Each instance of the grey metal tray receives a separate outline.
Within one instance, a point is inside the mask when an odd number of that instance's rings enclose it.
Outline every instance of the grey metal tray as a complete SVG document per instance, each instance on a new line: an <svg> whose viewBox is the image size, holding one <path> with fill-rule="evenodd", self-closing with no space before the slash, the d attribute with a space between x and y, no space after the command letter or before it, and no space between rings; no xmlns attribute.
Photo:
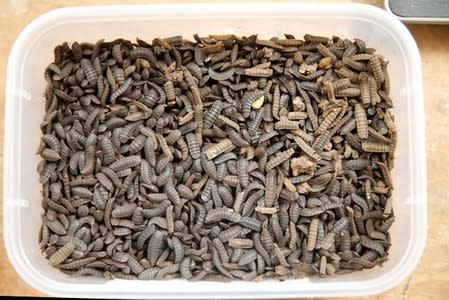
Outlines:
<svg viewBox="0 0 449 300"><path fill-rule="evenodd" d="M385 7L387 11L395 16L402 21L413 23L434 23L449 24L449 0L385 0Z"/></svg>

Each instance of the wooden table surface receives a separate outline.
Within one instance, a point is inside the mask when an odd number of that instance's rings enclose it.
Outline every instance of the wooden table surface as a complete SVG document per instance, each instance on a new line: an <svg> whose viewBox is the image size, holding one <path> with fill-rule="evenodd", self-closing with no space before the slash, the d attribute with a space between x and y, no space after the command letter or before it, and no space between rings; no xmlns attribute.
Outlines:
<svg viewBox="0 0 449 300"><path fill-rule="evenodd" d="M427 145L428 187L428 195L429 231L427 245L423 256L416 270L397 287L387 292L367 299L449 299L449 218L449 205L447 201L449 190L449 153L448 149L449 143L449 70L449 25L407 25L418 43L422 58L424 83ZM34 0L0 0L0 56L1 60L0 69L0 101L4 101L4 86L7 57L13 42L24 27L38 16L53 9L65 6L104 4L114 4L126 2L114 0L67 0L63 1L51 0L42 1ZM42 294L24 283L10 264L6 255L2 238L0 238L0 295L19 296L42 296ZM0 170L3 170L3 122L0 122ZM383 0L359 1L383 7ZM0 225L2 221L3 208L0 200ZM4 116L4 107L2 102L0 108L0 117ZM147 3L152 1L132 1L132 3ZM0 236L3 236L2 224L0 226ZM347 1L326 1L330 2L349 2Z"/></svg>

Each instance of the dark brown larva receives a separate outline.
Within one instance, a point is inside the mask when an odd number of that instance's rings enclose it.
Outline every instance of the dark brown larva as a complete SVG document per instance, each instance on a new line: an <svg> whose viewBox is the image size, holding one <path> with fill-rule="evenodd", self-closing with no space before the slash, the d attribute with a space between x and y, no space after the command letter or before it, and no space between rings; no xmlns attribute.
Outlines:
<svg viewBox="0 0 449 300"><path fill-rule="evenodd" d="M93 85L97 83L97 75L93 66L90 60L83 58L80 62L81 67L85 74L87 78L90 85Z"/></svg>
<svg viewBox="0 0 449 300"><path fill-rule="evenodd" d="M193 133L189 133L186 135L186 139L189 149L190 155L191 155L193 159L198 159L200 156L200 147L199 142L197 139L196 135L192 134Z"/></svg>
<svg viewBox="0 0 449 300"><path fill-rule="evenodd" d="M117 172L118 171L119 171L140 165L141 159L141 157L140 156L134 155L135 156L130 156L122 158L117 160L109 166L110 169Z"/></svg>
<svg viewBox="0 0 449 300"><path fill-rule="evenodd" d="M262 39L256 35L245 37L226 35L193 36L194 43L179 36L133 42L121 39L93 44L73 42L71 48L65 44L57 47L57 56L44 72L47 85L45 111L41 126L42 135L37 153L41 159L37 168L43 189L43 210L39 245L51 265L73 276L98 276L108 278L155 280L178 278L189 280L259 280L276 276L281 280L307 275L329 276L374 267L386 260L390 245L389 229L395 219L392 198L393 182L391 174L397 140L387 68L388 62L362 41L306 34L302 39L286 33L285 38Z"/></svg>

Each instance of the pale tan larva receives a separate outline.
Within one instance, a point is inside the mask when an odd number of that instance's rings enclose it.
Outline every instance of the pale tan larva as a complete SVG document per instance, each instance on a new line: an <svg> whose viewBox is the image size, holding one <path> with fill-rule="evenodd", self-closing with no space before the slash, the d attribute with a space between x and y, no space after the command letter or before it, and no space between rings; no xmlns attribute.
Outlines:
<svg viewBox="0 0 449 300"><path fill-rule="evenodd" d="M384 72L383 71L380 61L379 57L377 55L373 55L370 59L372 70L378 86L380 86L385 80Z"/></svg>
<svg viewBox="0 0 449 300"><path fill-rule="evenodd" d="M230 119L225 116L221 115L220 114L217 118L218 121L223 123L229 126L237 131L241 130L240 129L240 126L234 121Z"/></svg>
<svg viewBox="0 0 449 300"><path fill-rule="evenodd" d="M322 44L318 44L317 46L317 50L324 56L326 57L330 57L333 61L337 60L337 58L335 54L327 47Z"/></svg>
<svg viewBox="0 0 449 300"><path fill-rule="evenodd" d="M357 128L357 132L359 137L363 139L367 138L368 136L368 127L367 118L365 110L362 105L363 104L357 103L355 105L355 114L354 112Z"/></svg>
<svg viewBox="0 0 449 300"><path fill-rule="evenodd" d="M385 144L376 142L364 141L366 142L362 142L362 149L367 152L386 153L390 152L390 148L388 144Z"/></svg>
<svg viewBox="0 0 449 300"><path fill-rule="evenodd" d="M280 153L279 153L269 160L266 165L266 170L268 171L272 170L275 167L282 163L288 159L293 155L295 151L293 149L289 149L285 151Z"/></svg>
<svg viewBox="0 0 449 300"><path fill-rule="evenodd" d="M168 102L171 103L175 100L176 96L173 83L172 81L168 81L164 84L164 88L167 98Z"/></svg>
<svg viewBox="0 0 449 300"><path fill-rule="evenodd" d="M288 120L304 120L308 118L307 113L300 111L296 111L292 112L289 112L287 116Z"/></svg>
<svg viewBox="0 0 449 300"><path fill-rule="evenodd" d="M314 35L309 34L305 34L304 37L304 39L306 42L319 43L326 45L331 40L327 37Z"/></svg>
<svg viewBox="0 0 449 300"><path fill-rule="evenodd" d="M251 68L245 69L244 74L244 75L252 77L271 77L273 74L273 69L252 68Z"/></svg>
<svg viewBox="0 0 449 300"><path fill-rule="evenodd" d="M295 121L286 120L282 120L275 123L275 129L282 130L295 130L299 128L299 122Z"/></svg>
<svg viewBox="0 0 449 300"><path fill-rule="evenodd" d="M360 81L361 99L364 106L368 106L372 102L371 97L371 93L368 76L365 72L364 72L360 74Z"/></svg>
<svg viewBox="0 0 449 300"><path fill-rule="evenodd" d="M187 113L183 116L179 118L178 123L179 125L183 125L192 121L194 117L194 113L195 112L191 111Z"/></svg>
<svg viewBox="0 0 449 300"><path fill-rule="evenodd" d="M231 239L228 244L229 246L235 248L252 249L253 247L253 242L251 239L233 238L235 239Z"/></svg>
<svg viewBox="0 0 449 300"><path fill-rule="evenodd" d="M381 101L381 99L378 92L377 85L375 78L371 76L369 76L368 80L370 93L371 103L372 105L376 105L380 103Z"/></svg>
<svg viewBox="0 0 449 300"><path fill-rule="evenodd" d="M351 82L349 78L344 78L331 82L331 83L335 92L336 92L349 88L351 84Z"/></svg>
<svg viewBox="0 0 449 300"><path fill-rule="evenodd" d="M315 134L318 135L322 134L324 130L328 129L328 127L332 124L339 114L341 109L336 109L338 108L334 109L323 119L318 128Z"/></svg>
<svg viewBox="0 0 449 300"><path fill-rule="evenodd" d="M163 153L164 153L165 157L166 157L170 160L169 161L173 160L174 157L172 152L170 148L167 143L166 139L159 134L157 134L156 137L158 141Z"/></svg>
<svg viewBox="0 0 449 300"><path fill-rule="evenodd" d="M336 96L339 97L359 97L361 93L361 91L359 88L355 87L348 87L350 88L343 89L339 91L336 92Z"/></svg>

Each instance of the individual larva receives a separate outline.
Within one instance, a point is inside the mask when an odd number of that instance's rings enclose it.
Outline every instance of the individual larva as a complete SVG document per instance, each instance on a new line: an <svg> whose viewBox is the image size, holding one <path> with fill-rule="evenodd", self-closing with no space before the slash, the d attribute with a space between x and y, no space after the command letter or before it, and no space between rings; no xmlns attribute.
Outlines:
<svg viewBox="0 0 449 300"><path fill-rule="evenodd" d="M257 36L216 35L202 36L196 35L191 39L180 36L131 41L125 40L63 43L55 48L55 61L46 68L45 113L41 125L42 134L37 153L42 158L37 167L42 193L42 228L39 233L39 246L51 265L72 277L91 276L132 280L168 280L174 278L196 281L262 280L273 277L282 280L304 276L328 277L378 266L387 259L391 244L390 229L395 219L392 196L394 155L398 138L391 110L394 104L389 95L391 87L385 58L358 38L353 40L307 34L302 39L291 35L266 39Z"/></svg>

